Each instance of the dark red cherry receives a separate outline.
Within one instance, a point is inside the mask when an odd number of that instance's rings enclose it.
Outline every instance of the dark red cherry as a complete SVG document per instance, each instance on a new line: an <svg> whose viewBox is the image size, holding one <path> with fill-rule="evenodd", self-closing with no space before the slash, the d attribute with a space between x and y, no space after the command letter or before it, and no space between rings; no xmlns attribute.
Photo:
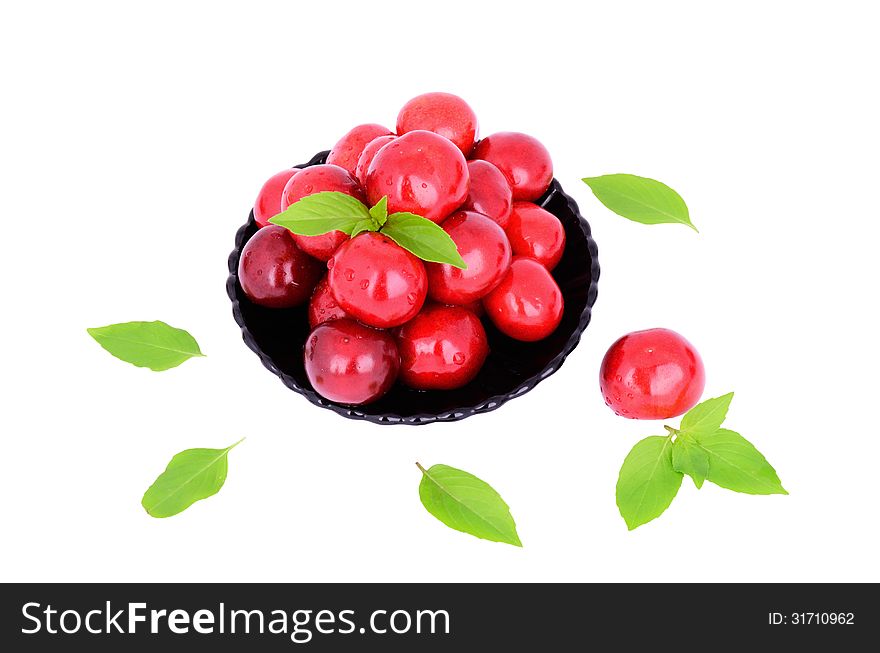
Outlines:
<svg viewBox="0 0 880 653"><path fill-rule="evenodd" d="M304 350L304 363L307 376L316 392L330 401L352 405L366 404L382 397L393 385L399 369L399 354L393 337L389 334L363 325L348 319L338 319L318 325L308 336Z"/></svg>
<svg viewBox="0 0 880 653"><path fill-rule="evenodd" d="M270 224L256 232L242 249L238 270L239 281L246 296L254 303L271 308L287 308L299 305L307 301L322 273L320 264L298 248L291 233L283 227Z"/></svg>

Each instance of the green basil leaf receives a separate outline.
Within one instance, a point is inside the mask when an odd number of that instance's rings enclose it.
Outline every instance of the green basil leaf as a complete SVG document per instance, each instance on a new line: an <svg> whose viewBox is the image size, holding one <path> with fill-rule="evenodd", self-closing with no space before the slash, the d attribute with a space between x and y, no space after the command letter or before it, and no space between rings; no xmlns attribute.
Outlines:
<svg viewBox="0 0 880 653"><path fill-rule="evenodd" d="M441 464L435 465L426 470L417 463L422 475L419 490L420 499L427 511L450 528L487 540L505 543L521 547L521 542L516 531L516 526L508 506L497 492L488 484L469 473Z"/></svg>
<svg viewBox="0 0 880 653"><path fill-rule="evenodd" d="M376 222L379 228L386 223L388 215L387 207L388 199L386 194L376 205L369 209L369 214Z"/></svg>
<svg viewBox="0 0 880 653"><path fill-rule="evenodd" d="M177 366L190 358L203 356L196 341L187 331L172 327L161 321L146 322L136 321L86 329L88 333L108 352L119 359L139 367L145 367L155 371L163 371Z"/></svg>
<svg viewBox="0 0 880 653"><path fill-rule="evenodd" d="M671 437L659 436L650 436L637 443L626 457L621 468L616 489L616 500L621 515L631 530L656 518L666 510L676 495L682 482L683 474L674 470L672 462L672 446Z"/></svg>
<svg viewBox="0 0 880 653"><path fill-rule="evenodd" d="M281 226L298 235L313 236L321 235L337 230L350 234L355 225L361 221L370 219L370 214L366 206L357 199L347 194L335 191L323 191L302 198L268 221Z"/></svg>
<svg viewBox="0 0 880 653"><path fill-rule="evenodd" d="M701 488L708 475L709 469L709 455L704 449L684 435L679 435L672 446L672 464L674 469L691 477L697 489Z"/></svg>
<svg viewBox="0 0 880 653"><path fill-rule="evenodd" d="M461 269L466 269L467 265L461 257L454 241L440 226L433 222L415 214L403 212L398 212L388 216L386 224L381 228L381 233L389 237L399 245L421 259L429 262L442 263L448 264Z"/></svg>
<svg viewBox="0 0 880 653"><path fill-rule="evenodd" d="M708 480L724 488L743 493L759 495L780 494L789 494L782 486L775 470L755 447L738 433L725 429L719 429L714 434L698 436L698 443L707 452L709 459Z"/></svg>
<svg viewBox="0 0 880 653"><path fill-rule="evenodd" d="M613 174L582 179L591 189L596 197L609 209L620 216L644 224L677 223L685 224L697 231L690 219L687 205L678 193L661 182L651 179L628 174Z"/></svg>
<svg viewBox="0 0 880 653"><path fill-rule="evenodd" d="M142 499L142 505L149 515L158 518L169 517L180 513L197 501L213 496L222 488L227 476L227 453L241 442L240 441L224 449L189 449L176 454L169 463L165 470L147 490Z"/></svg>
<svg viewBox="0 0 880 653"><path fill-rule="evenodd" d="M681 431L695 435L713 433L720 428L725 419L734 394L732 392L720 397L706 400L695 406L683 416L680 427Z"/></svg>

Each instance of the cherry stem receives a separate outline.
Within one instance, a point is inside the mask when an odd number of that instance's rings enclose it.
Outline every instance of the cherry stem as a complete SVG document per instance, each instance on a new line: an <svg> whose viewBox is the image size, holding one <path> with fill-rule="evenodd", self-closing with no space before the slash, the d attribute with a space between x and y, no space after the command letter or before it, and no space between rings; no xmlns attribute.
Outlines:
<svg viewBox="0 0 880 653"><path fill-rule="evenodd" d="M669 437L671 437L679 434L678 430L664 424L664 428L669 432Z"/></svg>
<svg viewBox="0 0 880 653"><path fill-rule="evenodd" d="M418 469L424 474L426 474L427 473L423 466L418 462L415 463Z"/></svg>

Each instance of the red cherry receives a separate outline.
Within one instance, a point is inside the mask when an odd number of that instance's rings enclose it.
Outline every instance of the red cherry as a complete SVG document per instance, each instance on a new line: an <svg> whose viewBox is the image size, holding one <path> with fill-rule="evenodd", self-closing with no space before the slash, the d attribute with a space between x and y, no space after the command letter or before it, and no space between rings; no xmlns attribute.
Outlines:
<svg viewBox="0 0 880 653"><path fill-rule="evenodd" d="M374 124L363 124L355 127L345 134L333 147L327 157L326 163L340 166L354 176L358 160L366 145L374 139L380 136L392 135L391 131L382 125Z"/></svg>
<svg viewBox="0 0 880 653"><path fill-rule="evenodd" d="M364 148L357 162L355 169L355 176L361 185L365 186L366 182L367 172L372 161L379 150L390 142L394 141L397 137L392 135L378 137L369 142Z"/></svg>
<svg viewBox="0 0 880 653"><path fill-rule="evenodd" d="M315 391L328 400L351 405L365 404L377 400L389 390L395 381L399 367L399 355L394 339L387 333L373 329L348 319L339 319L319 325L308 336L304 351L305 371Z"/></svg>
<svg viewBox="0 0 880 653"><path fill-rule="evenodd" d="M364 232L343 244L328 262L330 288L340 307L353 317L368 325L379 328L391 328L406 322L416 315L423 305L427 291L427 277L422 261L387 237L376 232Z"/></svg>
<svg viewBox="0 0 880 653"><path fill-rule="evenodd" d="M554 269L562 257L566 240L564 228L560 220L554 215L542 208L530 202L515 202L506 231L514 254L533 258L550 270Z"/></svg>
<svg viewBox="0 0 880 653"><path fill-rule="evenodd" d="M488 316L500 331L512 338L523 341L537 341L549 336L558 326L562 318L564 307L564 301L560 289L547 269L535 260L522 257L514 257L507 274L496 289L482 299Z"/></svg>
<svg viewBox="0 0 880 653"><path fill-rule="evenodd" d="M538 140L528 135L516 132L499 132L482 139L476 146L473 158L486 160L498 167L508 180L511 185L514 200L533 201L539 198L547 189L552 181L553 173L552 162L548 151Z"/></svg>
<svg viewBox="0 0 880 653"><path fill-rule="evenodd" d="M600 388L607 404L617 415L634 419L666 419L683 414L699 402L705 386L705 372L701 357L691 343L674 331L662 328L655 328L626 334L610 347L603 360L600 371Z"/></svg>
<svg viewBox="0 0 880 653"><path fill-rule="evenodd" d="M428 292L431 299L441 303L459 305L480 299L495 287L505 275L510 264L512 254L508 239L499 225L482 214L470 211L459 211L443 222L441 226L455 243L462 258L468 267L464 270L447 264L426 263L429 286Z"/></svg>
<svg viewBox="0 0 880 653"><path fill-rule="evenodd" d="M468 162L470 184L467 198L461 208L482 213L496 222L504 229L506 229L512 208L512 191L507 180L497 167L487 161L477 159Z"/></svg>
<svg viewBox="0 0 880 653"><path fill-rule="evenodd" d="M468 192L468 170L464 156L449 140L432 132L417 130L401 136L378 151L368 169L366 183L367 197L372 206L388 195L388 212L411 212L439 223L463 202Z"/></svg>
<svg viewBox="0 0 880 653"><path fill-rule="evenodd" d="M307 300L321 275L320 264L300 250L295 243L291 232L280 226L270 224L256 232L242 249L238 270L239 281L246 296L256 304L273 308L289 308L303 303Z"/></svg>
<svg viewBox="0 0 880 653"><path fill-rule="evenodd" d="M397 335L398 348L401 356L400 379L406 385L417 390L448 390L458 388L470 382L480 370L489 352L485 331L479 319L472 313L464 308L438 305L428 305L418 315L400 328Z"/></svg>
<svg viewBox="0 0 880 653"><path fill-rule="evenodd" d="M269 224L269 220L281 211L281 201L283 190L287 182L300 170L296 168L291 168L277 173L268 179L261 188L254 205L254 219L259 227L264 227Z"/></svg>
<svg viewBox="0 0 880 653"><path fill-rule="evenodd" d="M288 182L283 191L281 206L282 210L306 196L325 191L336 191L350 195L363 202L365 200L363 191L353 176L343 168L329 164L321 164L305 168ZM327 261L339 246L348 239L347 235L339 230L317 236L293 235L297 245L305 252L322 261Z"/></svg>
<svg viewBox="0 0 880 653"><path fill-rule="evenodd" d="M461 98L453 94L438 92L431 92L416 97L407 102L401 110L397 119L397 131L400 135L417 130L425 130L433 132L450 140L467 156L472 150L478 134L478 123L476 115L468 104Z"/></svg>
<svg viewBox="0 0 880 653"><path fill-rule="evenodd" d="M349 318L350 316L341 308L330 290L327 274L317 284L311 297L308 308L308 320L311 328L325 322L337 319Z"/></svg>

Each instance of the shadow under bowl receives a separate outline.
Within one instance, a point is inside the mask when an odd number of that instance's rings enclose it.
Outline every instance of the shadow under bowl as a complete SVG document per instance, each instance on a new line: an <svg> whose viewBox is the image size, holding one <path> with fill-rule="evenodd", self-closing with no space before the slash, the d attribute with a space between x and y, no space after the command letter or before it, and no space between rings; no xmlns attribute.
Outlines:
<svg viewBox="0 0 880 653"><path fill-rule="evenodd" d="M228 259L227 293L232 302L234 318L241 328L243 340L260 358L264 366L280 378L286 386L316 405L351 419L365 420L379 424L400 424L421 425L436 422L456 421L477 414L489 412L524 394L558 370L568 355L574 350L590 321L592 305L596 302L599 267L596 244L592 238L589 224L580 214L577 205L554 178L548 190L536 203L560 219L564 227L567 241L563 257L552 273L563 294L565 305L560 326L546 339L532 343L516 341L500 333L488 319L483 319L491 351L482 369L472 382L462 388L446 391L416 391L397 384L380 400L364 406L349 406L329 401L316 393L306 375L303 362L303 346L309 333L306 306L289 309L269 309L254 304L245 296L238 279L238 267L242 248L257 230L252 211L248 220L235 234L235 247ZM328 152L318 154L299 168L324 163Z"/></svg>

